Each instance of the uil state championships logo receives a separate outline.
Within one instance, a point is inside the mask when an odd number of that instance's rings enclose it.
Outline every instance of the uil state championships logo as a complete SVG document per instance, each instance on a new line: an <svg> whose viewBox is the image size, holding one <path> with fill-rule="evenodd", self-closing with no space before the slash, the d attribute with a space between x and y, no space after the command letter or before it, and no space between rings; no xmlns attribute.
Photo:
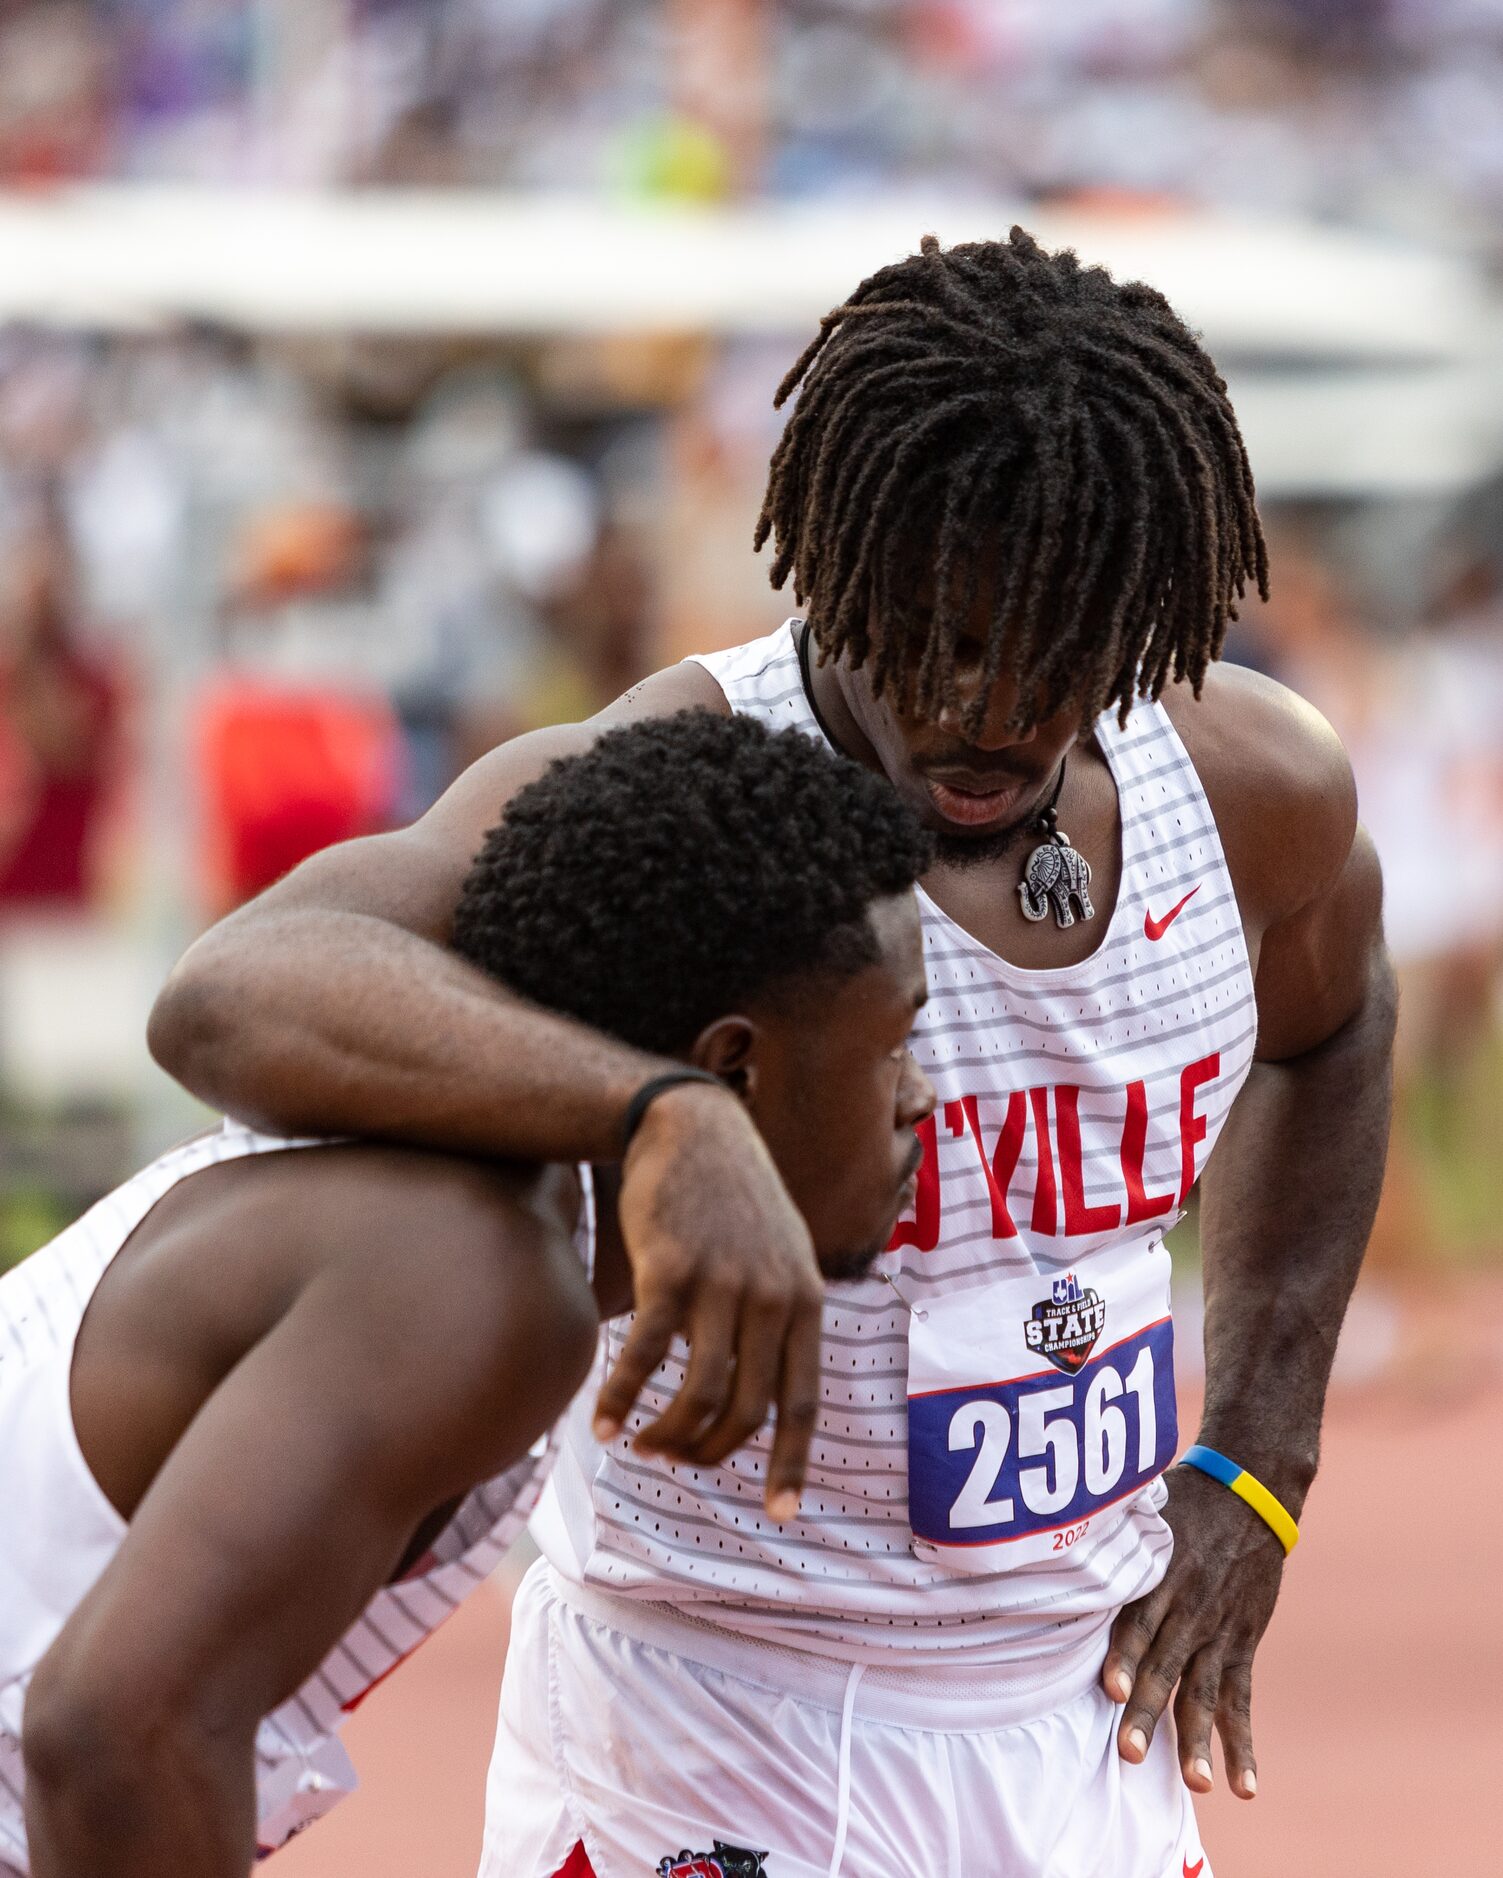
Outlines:
<svg viewBox="0 0 1503 1878"><path fill-rule="evenodd" d="M1082 1289L1073 1271L1052 1281L1051 1297L1035 1304L1023 1329L1028 1349L1045 1357L1057 1369L1072 1377L1082 1369L1105 1326L1106 1306L1093 1288Z"/></svg>
<svg viewBox="0 0 1503 1878"><path fill-rule="evenodd" d="M665 1856L656 1869L656 1878L764 1878L767 1852L755 1852L724 1843L717 1839L713 1843L713 1853L682 1851L675 1857Z"/></svg>

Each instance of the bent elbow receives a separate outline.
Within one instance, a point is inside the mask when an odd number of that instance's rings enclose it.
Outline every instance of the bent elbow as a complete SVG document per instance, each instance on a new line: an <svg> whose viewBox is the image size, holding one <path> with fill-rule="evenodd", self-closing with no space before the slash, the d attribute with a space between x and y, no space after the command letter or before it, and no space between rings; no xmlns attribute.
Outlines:
<svg viewBox="0 0 1503 1878"><path fill-rule="evenodd" d="M141 1806L152 1731L138 1706L96 1697L55 1678L44 1682L41 1672L26 1698L21 1743L28 1793L50 1811L62 1806L76 1819L114 1832Z"/></svg>
<svg viewBox="0 0 1503 1878"><path fill-rule="evenodd" d="M27 1693L20 1734L28 1816L68 1823L69 1837L81 1843L105 1845L154 1844L163 1826L163 1808L178 1804L172 1796L190 1792L201 1818L252 1768L255 1722L233 1706L212 1701L213 1691L199 1686L186 1701L174 1696L168 1686L145 1690L139 1677L103 1678L96 1665L70 1663L62 1667L44 1659Z"/></svg>
<svg viewBox="0 0 1503 1878"><path fill-rule="evenodd" d="M185 960L174 969L154 1002L147 1023L146 1042L156 1064L195 1094L202 1094L203 1067L223 1041L229 1029L227 994Z"/></svg>
<svg viewBox="0 0 1503 1878"><path fill-rule="evenodd" d="M196 946L180 961L157 996L147 1021L146 1042L153 1059L167 1074L204 1103L254 1126L295 1133L276 1113L277 1104L266 1096L277 1088L280 1076L268 1061L266 1031L240 975L215 950L205 958Z"/></svg>

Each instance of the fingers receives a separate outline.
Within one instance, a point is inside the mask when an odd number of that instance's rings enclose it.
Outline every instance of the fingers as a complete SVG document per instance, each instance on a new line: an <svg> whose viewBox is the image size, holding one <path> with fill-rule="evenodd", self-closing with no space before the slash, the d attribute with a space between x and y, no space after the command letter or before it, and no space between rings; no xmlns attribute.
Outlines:
<svg viewBox="0 0 1503 1878"><path fill-rule="evenodd" d="M1166 1585L1162 1585L1146 1597L1123 1607L1113 1624L1102 1674L1103 1687L1112 1701L1123 1704L1129 1699L1139 1666L1152 1643L1170 1603Z"/></svg>
<svg viewBox="0 0 1503 1878"><path fill-rule="evenodd" d="M1220 1733L1229 1784L1238 1797L1252 1798L1258 1789L1250 1724L1251 1660L1275 1604L1283 1561L1266 1547L1243 1544L1249 1535L1237 1532L1228 1546L1230 1513L1243 1511L1229 1495L1201 1492L1201 1477L1190 1475L1183 1486L1172 1487L1167 1515L1175 1534L1175 1551L1164 1580L1150 1595L1123 1608L1113 1625L1101 1678L1106 1695L1124 1706L1118 1729L1118 1749L1124 1760L1140 1764L1146 1757L1165 1708L1172 1697L1184 1783L1202 1794L1212 1786L1212 1732Z"/></svg>
<svg viewBox="0 0 1503 1878"><path fill-rule="evenodd" d="M823 1287L807 1224L794 1206L760 1136L740 1103L686 1084L652 1103L624 1161L616 1213L634 1284L636 1316L597 1402L595 1432L603 1443L618 1437L649 1379L680 1332L691 1346L683 1380L667 1411L637 1435L637 1448L675 1460L715 1465L762 1425L775 1399L780 1413L782 1482L802 1489L809 1435L805 1411L817 1394L818 1323ZM807 1323L814 1323L812 1354Z"/></svg>
<svg viewBox="0 0 1503 1878"><path fill-rule="evenodd" d="M687 1458L704 1466L716 1466L760 1429L771 1408L779 1376L788 1312L780 1300L744 1305L740 1315L733 1390L724 1412L690 1445Z"/></svg>
<svg viewBox="0 0 1503 1878"><path fill-rule="evenodd" d="M1212 1645L1197 1652L1186 1665L1180 1679L1174 1710L1182 1774L1186 1785L1194 1792L1203 1794L1211 1791L1213 1784L1211 1745L1213 1721L1217 1713L1222 1683L1222 1663L1219 1647Z"/></svg>
<svg viewBox="0 0 1503 1878"><path fill-rule="evenodd" d="M822 1295L816 1292L806 1297L793 1314L784 1343L777 1395L777 1421L768 1467L765 1502L769 1516L780 1522L792 1519L797 1513L807 1471L809 1451L818 1411L822 1323Z"/></svg>
<svg viewBox="0 0 1503 1878"><path fill-rule="evenodd" d="M823 1292L813 1285L790 1312L779 1294L744 1304L731 1290L716 1292L698 1304L689 1332L690 1358L682 1384L664 1415L638 1432L634 1444L639 1451L709 1466L717 1465L759 1429L775 1404L777 1421L769 1462L765 1497L769 1516L781 1522L796 1516L807 1470L808 1452L817 1413ZM676 1327L670 1308L658 1314L644 1310L636 1322L597 1404L596 1434L603 1442L615 1437L648 1376L667 1351Z"/></svg>
<svg viewBox="0 0 1503 1878"><path fill-rule="evenodd" d="M732 1360L740 1303L739 1294L727 1288L701 1286L686 1332L691 1350L683 1379L665 1413L639 1431L633 1445L643 1454L660 1453L675 1459L690 1459L697 1436L724 1411L732 1388Z"/></svg>
<svg viewBox="0 0 1503 1878"><path fill-rule="evenodd" d="M1195 1651L1196 1626L1171 1615L1163 1618L1151 1598L1123 1609L1114 1625L1102 1681L1112 1700L1126 1702L1117 1740L1123 1758L1135 1764L1143 1761L1172 1694L1182 1773L1187 1786L1196 1793L1208 1793L1213 1785L1211 1738L1213 1730L1220 1735L1229 1785L1238 1797L1252 1799L1258 1789L1251 1728L1251 1658L1223 1662L1224 1645L1216 1640Z"/></svg>
<svg viewBox="0 0 1503 1878"><path fill-rule="evenodd" d="M753 1300L726 1285L701 1294L690 1307L681 1293L643 1302L598 1399L593 1431L603 1444L618 1437L647 1380L668 1352L676 1331L683 1328L691 1348L684 1378L667 1411L635 1436L637 1450L707 1466L717 1465L760 1429L774 1405L778 1416L768 1467L766 1503L770 1516L781 1522L796 1516L807 1471L808 1451L817 1414L823 1292L817 1282L805 1286L790 1310L783 1289L768 1287ZM692 1321L681 1324L685 1309L692 1311Z"/></svg>
<svg viewBox="0 0 1503 1878"><path fill-rule="evenodd" d="M1228 1665L1222 1675L1215 1721L1221 1740L1229 1785L1239 1797L1252 1800L1258 1790L1251 1726L1251 1660L1247 1659Z"/></svg>
<svg viewBox="0 0 1503 1878"><path fill-rule="evenodd" d="M785 1474L790 1456L796 1464L791 1475L775 1484L778 1491L801 1491L805 1469L804 1454L792 1455L791 1443L801 1430L805 1453L816 1404L823 1297L820 1288L814 1286L790 1308L782 1289L764 1291L760 1296L743 1302L740 1316L734 1393L723 1417L702 1432L690 1449L690 1459L715 1466L760 1429L777 1399L780 1425L785 1428ZM776 1517L791 1517L793 1509Z"/></svg>
<svg viewBox="0 0 1503 1878"><path fill-rule="evenodd" d="M1131 1763L1141 1763L1146 1757L1154 1732L1184 1669L1195 1638L1191 1625L1170 1615L1149 1642L1133 1676L1131 1691L1118 1732L1119 1752Z"/></svg>
<svg viewBox="0 0 1503 1878"><path fill-rule="evenodd" d="M683 1296L675 1291L640 1300L621 1351L598 1396L593 1427L596 1439L606 1445L619 1435L648 1378L664 1358L683 1316Z"/></svg>

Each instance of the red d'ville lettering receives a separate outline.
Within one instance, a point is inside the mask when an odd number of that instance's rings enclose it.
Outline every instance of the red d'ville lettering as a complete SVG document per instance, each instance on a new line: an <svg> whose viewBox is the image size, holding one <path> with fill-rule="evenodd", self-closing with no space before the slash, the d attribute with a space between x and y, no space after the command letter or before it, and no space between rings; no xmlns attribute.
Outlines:
<svg viewBox="0 0 1503 1878"><path fill-rule="evenodd" d="M1147 1134L1148 1110L1146 1084L1136 1079L1126 1089L1127 1104L1121 1147L1121 1164L1127 1200L1125 1223L1129 1225L1144 1223L1168 1212L1174 1204L1174 1193L1150 1195L1145 1192L1143 1174Z"/></svg>
<svg viewBox="0 0 1503 1878"><path fill-rule="evenodd" d="M1196 1180L1195 1147L1206 1138L1207 1128L1206 1117L1195 1112L1196 1092L1200 1087L1216 1078L1220 1072L1219 1050L1189 1065L1181 1072L1179 1115L1182 1169L1180 1204L1184 1204Z"/></svg>
<svg viewBox="0 0 1503 1878"><path fill-rule="evenodd" d="M968 1095L945 1103L941 1114L952 1137L970 1134L987 1188L994 1239L1015 1238L1020 1231L1009 1206L1009 1191L1018 1167L1030 1114L1038 1151L1028 1230L1041 1236L1056 1236L1062 1228L1065 1236L1088 1236L1157 1219L1172 1210L1176 1195L1146 1191L1144 1175L1149 1119L1147 1084L1140 1079L1125 1085L1120 1157L1125 1204L1087 1204L1084 1193L1084 1152L1079 1111L1080 1085L1054 1085L1054 1130L1049 1117L1050 1085L1011 1090L994 1149L987 1155L976 1095ZM936 1117L930 1116L917 1129L923 1153L912 1216L898 1221L887 1249L911 1246L924 1253L937 1249L941 1234L942 1204ZM1195 1108L1198 1091L1221 1074L1219 1051L1186 1066L1179 1077L1180 1203L1196 1180L1196 1148L1207 1138L1208 1122ZM1060 1171L1054 1170L1056 1137Z"/></svg>
<svg viewBox="0 0 1503 1878"><path fill-rule="evenodd" d="M1018 1163L1026 1122L1027 1101L1024 1090L1014 1090L1009 1094L1007 1110L992 1158L988 1161L977 1110L978 1098L973 1095L945 1104L944 1116L952 1134L958 1136L968 1129L976 1148L990 1200L992 1236L998 1240L1017 1236L1018 1229L1007 1204L1008 1189Z"/></svg>
<svg viewBox="0 0 1503 1878"><path fill-rule="evenodd" d="M922 1148L922 1158L917 1178L913 1219L899 1219L887 1248L890 1252L910 1245L925 1253L933 1251L939 1242L941 1210L936 1121L932 1114L917 1125L916 1132Z"/></svg>
<svg viewBox="0 0 1503 1878"><path fill-rule="evenodd" d="M1037 1149L1037 1166L1035 1190L1029 1230L1044 1236L1053 1236L1056 1231L1057 1210L1055 1177L1048 1114L1048 1086L1030 1088L1028 1093L1034 1120Z"/></svg>
<svg viewBox="0 0 1503 1878"><path fill-rule="evenodd" d="M1120 1223L1122 1209L1117 1205L1088 1205L1084 1198L1079 1112L1080 1088L1072 1084L1062 1084L1055 1087L1055 1106L1065 1235L1085 1235L1110 1230Z"/></svg>

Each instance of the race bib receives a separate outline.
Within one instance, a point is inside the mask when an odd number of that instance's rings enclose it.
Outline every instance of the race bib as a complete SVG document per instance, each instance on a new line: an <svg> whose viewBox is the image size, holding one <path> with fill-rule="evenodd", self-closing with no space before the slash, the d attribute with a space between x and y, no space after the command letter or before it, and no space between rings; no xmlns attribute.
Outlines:
<svg viewBox="0 0 1503 1878"><path fill-rule="evenodd" d="M1068 1550L1103 1520L1124 1518L1128 1500L1167 1468L1177 1451L1169 1254L1157 1239L1095 1256L1078 1270L1025 1276L927 1300L911 1321L908 1414L909 1511L916 1556L955 1571L990 1573Z"/></svg>
<svg viewBox="0 0 1503 1878"><path fill-rule="evenodd" d="M257 1863L271 1855L327 1813L358 1786L357 1774L342 1744L332 1735L317 1741L301 1753L289 1753L272 1739L271 1729L263 1722L257 1745L269 1745L284 1757L272 1762L263 1751L257 1758Z"/></svg>

